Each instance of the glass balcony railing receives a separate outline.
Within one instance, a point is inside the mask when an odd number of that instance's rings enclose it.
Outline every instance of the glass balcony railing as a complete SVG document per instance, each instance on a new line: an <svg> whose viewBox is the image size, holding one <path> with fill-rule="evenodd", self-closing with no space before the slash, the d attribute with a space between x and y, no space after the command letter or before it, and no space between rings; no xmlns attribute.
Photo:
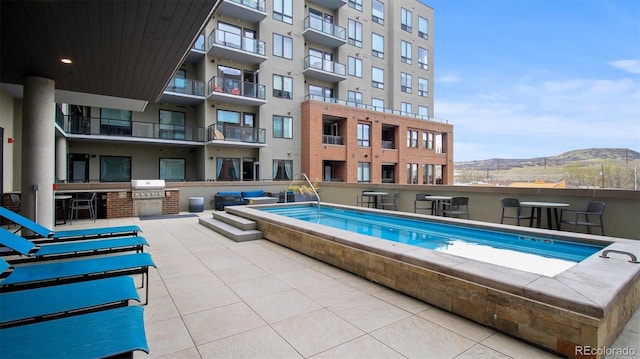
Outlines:
<svg viewBox="0 0 640 359"><path fill-rule="evenodd" d="M328 72L336 74L342 76L346 76L346 66L343 64L328 60L326 60L320 57L310 55L305 57L304 64L305 69L311 68Z"/></svg>
<svg viewBox="0 0 640 359"><path fill-rule="evenodd" d="M343 105L381 112L408 117L424 120L443 123L448 123L448 121L429 116L418 114L406 112L399 110L392 109L370 105L364 104L362 103L339 99L331 97L326 97L315 95L306 95L305 98L307 100L312 100Z"/></svg>
<svg viewBox="0 0 640 359"><path fill-rule="evenodd" d="M265 96L266 86L254 83L241 81L237 79L233 79L224 77L212 77L207 84L207 96L208 96L215 92L220 93L226 93L228 94L264 100Z"/></svg>
<svg viewBox="0 0 640 359"><path fill-rule="evenodd" d="M304 30L311 29L315 30L334 37L338 38L342 40L346 40L346 32L345 28L339 26L325 21L321 19L315 17L307 16L304 21Z"/></svg>
<svg viewBox="0 0 640 359"><path fill-rule="evenodd" d="M178 77L173 77L165 90L166 91L174 92L183 94L196 96L200 96L204 97L204 88L205 86L203 82L199 81L182 78Z"/></svg>
<svg viewBox="0 0 640 359"><path fill-rule="evenodd" d="M323 144L339 145L343 145L343 137L339 136L331 135L323 135Z"/></svg>
<svg viewBox="0 0 640 359"><path fill-rule="evenodd" d="M266 143L266 129L240 126L226 123L217 123L208 126L207 135L207 140L210 141L216 140L229 141L264 144Z"/></svg>
<svg viewBox="0 0 640 359"><path fill-rule="evenodd" d="M99 136L130 137L158 139L161 140L180 140L187 141L204 142L205 132L203 127L194 127L155 123L150 122L130 121L125 120L65 115L58 117L56 121L61 128L68 134L78 135Z"/></svg>
<svg viewBox="0 0 640 359"><path fill-rule="evenodd" d="M204 34L200 34L202 35L199 35L194 44L193 49L194 50L205 51L205 38Z"/></svg>
<svg viewBox="0 0 640 359"><path fill-rule="evenodd" d="M244 51L263 56L265 56L265 42L252 38L246 37L233 33L218 29L214 29L209 36L209 47L216 45L223 46L239 50Z"/></svg>
<svg viewBox="0 0 640 359"><path fill-rule="evenodd" d="M265 0L229 0L229 1L257 10L261 12L265 12L266 10L265 4Z"/></svg>

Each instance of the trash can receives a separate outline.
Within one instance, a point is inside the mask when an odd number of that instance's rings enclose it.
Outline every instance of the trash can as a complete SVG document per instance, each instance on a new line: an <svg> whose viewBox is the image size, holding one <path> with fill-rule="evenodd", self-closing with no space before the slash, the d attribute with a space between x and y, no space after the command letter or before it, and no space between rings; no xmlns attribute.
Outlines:
<svg viewBox="0 0 640 359"><path fill-rule="evenodd" d="M204 197L190 197L189 200L189 211L190 213L197 212L203 212L204 210Z"/></svg>

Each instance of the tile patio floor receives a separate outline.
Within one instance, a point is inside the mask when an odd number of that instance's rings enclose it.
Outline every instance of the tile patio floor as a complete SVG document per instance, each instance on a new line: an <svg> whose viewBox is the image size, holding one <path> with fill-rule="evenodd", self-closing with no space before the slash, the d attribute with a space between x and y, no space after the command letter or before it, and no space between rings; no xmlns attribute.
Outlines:
<svg viewBox="0 0 640 359"><path fill-rule="evenodd" d="M151 271L150 302L145 308L146 332L151 354L136 351L134 358L466 358L552 358L556 356L490 329L388 289L331 266L265 240L237 243L199 224L196 217L141 221L137 218L98 220L95 224L80 220L72 226L57 226L56 229L137 224L143 229L143 235L151 245L149 249L159 269ZM613 347L633 347L640 358L640 315L638 310ZM210 218L211 210L198 214Z"/></svg>

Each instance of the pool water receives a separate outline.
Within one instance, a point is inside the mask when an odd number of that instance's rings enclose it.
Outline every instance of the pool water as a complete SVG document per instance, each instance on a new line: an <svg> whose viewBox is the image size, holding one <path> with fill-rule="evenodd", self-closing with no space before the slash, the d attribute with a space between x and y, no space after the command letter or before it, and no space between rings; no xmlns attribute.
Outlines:
<svg viewBox="0 0 640 359"><path fill-rule="evenodd" d="M544 275L552 276L565 270L602 249L603 246L539 237L524 232L520 234L446 224L361 211L338 208L299 206L293 206L260 208L264 211L293 218L379 238L447 253L463 257Z"/></svg>

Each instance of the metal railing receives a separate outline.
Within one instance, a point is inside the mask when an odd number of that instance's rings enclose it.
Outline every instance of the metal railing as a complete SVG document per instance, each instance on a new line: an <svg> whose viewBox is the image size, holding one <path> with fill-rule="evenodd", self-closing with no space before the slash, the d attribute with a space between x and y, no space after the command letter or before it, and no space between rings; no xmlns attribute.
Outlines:
<svg viewBox="0 0 640 359"><path fill-rule="evenodd" d="M207 141L234 141L248 143L266 144L266 129L261 128L245 127L223 123L218 123L207 126Z"/></svg>
<svg viewBox="0 0 640 359"><path fill-rule="evenodd" d="M444 123L448 123L448 121L429 116L406 112L399 110L392 109L374 106L352 101L339 99L331 97L326 97L315 95L310 94L305 96L305 100L312 100L343 105L386 113L408 117L424 120L435 122Z"/></svg>
<svg viewBox="0 0 640 359"><path fill-rule="evenodd" d="M116 119L99 118L68 115L56 117L56 123L62 128L65 133L76 135L99 136L130 137L158 139L161 140L174 140L204 142L204 138L205 132L203 127L194 127L155 123L149 122L131 121Z"/></svg>
<svg viewBox="0 0 640 359"><path fill-rule="evenodd" d="M224 93L251 98L265 100L266 86L254 83L241 81L236 79L232 79L223 77L213 77L208 81L207 88L207 96L210 96L213 92Z"/></svg>
<svg viewBox="0 0 640 359"><path fill-rule="evenodd" d="M166 91L196 96L200 96L204 97L204 88L205 86L203 82L194 80L177 77L173 77L165 90Z"/></svg>
<svg viewBox="0 0 640 359"><path fill-rule="evenodd" d="M210 48L215 45L219 45L263 56L265 56L265 42L252 38L246 37L233 33L218 29L214 29L209 36L209 40L208 43Z"/></svg>
<svg viewBox="0 0 640 359"><path fill-rule="evenodd" d="M340 63L324 59L320 57L310 55L305 57L304 62L304 69L311 68L328 72L336 74L342 76L346 76L346 66Z"/></svg>
<svg viewBox="0 0 640 359"><path fill-rule="evenodd" d="M311 29L315 30L334 37L338 38L342 40L346 40L346 32L345 28L339 26L325 21L321 19L315 17L307 16L304 21L304 30Z"/></svg>

